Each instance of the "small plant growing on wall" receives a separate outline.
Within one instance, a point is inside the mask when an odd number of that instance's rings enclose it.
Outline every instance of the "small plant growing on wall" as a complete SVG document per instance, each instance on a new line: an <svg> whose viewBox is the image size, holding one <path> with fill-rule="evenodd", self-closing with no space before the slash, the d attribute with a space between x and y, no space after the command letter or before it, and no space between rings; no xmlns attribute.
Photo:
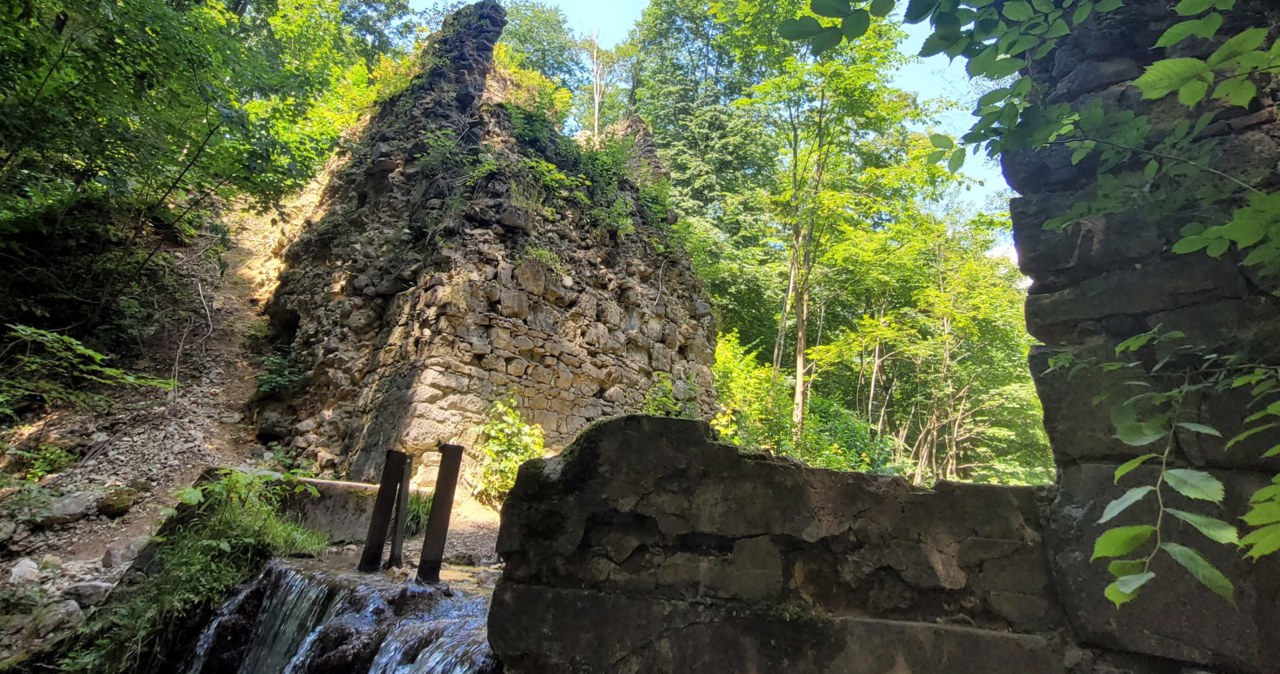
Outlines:
<svg viewBox="0 0 1280 674"><path fill-rule="evenodd" d="M681 418L697 418L696 409L691 402L679 400L676 395L675 388L671 375L665 372L656 372L653 384L647 392L641 411L645 415Z"/></svg>
<svg viewBox="0 0 1280 674"><path fill-rule="evenodd" d="M478 499L491 505L499 504L514 485L519 466L528 460L542 456L544 447L544 435L541 426L526 422L520 412L518 396L509 394L494 402L489 411L487 419L480 429L479 441L483 454L481 473L474 490Z"/></svg>

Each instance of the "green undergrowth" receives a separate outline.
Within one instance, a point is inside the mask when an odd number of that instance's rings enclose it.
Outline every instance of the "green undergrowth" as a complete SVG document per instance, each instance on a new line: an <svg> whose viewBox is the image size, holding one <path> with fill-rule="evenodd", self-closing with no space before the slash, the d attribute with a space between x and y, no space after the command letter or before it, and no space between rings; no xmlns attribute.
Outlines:
<svg viewBox="0 0 1280 674"><path fill-rule="evenodd" d="M56 661L56 671L101 673L169 671L199 627L235 587L247 581L270 557L313 555L326 549L327 538L283 518L276 508L287 494L313 489L289 474L223 471L218 478L178 493L182 506L156 537L150 552L144 552L107 605L92 614L86 624L62 651Z"/></svg>
<svg viewBox="0 0 1280 674"><path fill-rule="evenodd" d="M417 536L425 532L432 506L434 492L411 491L409 498L405 522L405 533L409 536Z"/></svg>
<svg viewBox="0 0 1280 674"><path fill-rule="evenodd" d="M483 452L481 469L474 492L478 499L490 505L500 504L514 485L520 465L528 460L541 457L544 449L544 434L540 425L527 422L520 411L518 398L514 395L508 395L494 402L484 423L480 428L480 446Z"/></svg>

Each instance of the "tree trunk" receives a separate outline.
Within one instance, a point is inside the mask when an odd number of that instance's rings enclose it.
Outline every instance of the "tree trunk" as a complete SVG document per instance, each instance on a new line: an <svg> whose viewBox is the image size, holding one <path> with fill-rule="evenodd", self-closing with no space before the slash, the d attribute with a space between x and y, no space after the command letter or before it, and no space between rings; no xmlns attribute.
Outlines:
<svg viewBox="0 0 1280 674"><path fill-rule="evenodd" d="M808 385L806 374L807 368L807 349L808 335L807 325L809 310L809 294L807 289L801 289L796 302L796 333L795 384L792 409L793 446L797 451L802 445L804 435Z"/></svg>

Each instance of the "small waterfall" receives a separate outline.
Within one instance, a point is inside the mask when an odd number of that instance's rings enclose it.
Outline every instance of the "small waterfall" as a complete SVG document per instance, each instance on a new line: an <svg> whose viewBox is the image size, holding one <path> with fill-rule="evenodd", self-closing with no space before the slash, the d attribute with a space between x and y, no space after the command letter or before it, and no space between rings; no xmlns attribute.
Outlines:
<svg viewBox="0 0 1280 674"><path fill-rule="evenodd" d="M383 576L336 572L303 562L275 561L252 583L226 602L199 638L187 674L313 674L320 672L342 672L346 674L482 674L497 671L487 643L486 620L489 598L483 591L459 593L446 588L417 586L394 582Z"/></svg>
<svg viewBox="0 0 1280 674"><path fill-rule="evenodd" d="M460 602L451 616L434 615L427 621L401 623L384 640L369 670L369 674L474 674L483 670L490 658L485 621L487 609L473 601L469 604Z"/></svg>

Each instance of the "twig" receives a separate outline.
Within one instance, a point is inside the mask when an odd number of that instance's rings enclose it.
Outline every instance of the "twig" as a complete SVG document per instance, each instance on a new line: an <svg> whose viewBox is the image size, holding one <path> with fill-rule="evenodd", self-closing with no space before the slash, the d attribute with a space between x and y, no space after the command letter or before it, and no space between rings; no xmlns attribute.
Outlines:
<svg viewBox="0 0 1280 674"><path fill-rule="evenodd" d="M1206 166L1187 158L1146 149L1128 146L1108 140L1085 137L1075 139L1067 139L1050 141L1047 145L1065 145L1072 142L1092 142L1106 145L1127 151L1145 154L1154 157L1183 163L1195 168L1228 180L1245 189L1261 195L1267 193L1234 177L1222 171Z"/></svg>
<svg viewBox="0 0 1280 674"><path fill-rule="evenodd" d="M202 306L205 312L208 328L207 333L195 345L203 344L214 333L214 326L209 305L206 300L202 289L202 285L200 281L195 281Z"/></svg>

